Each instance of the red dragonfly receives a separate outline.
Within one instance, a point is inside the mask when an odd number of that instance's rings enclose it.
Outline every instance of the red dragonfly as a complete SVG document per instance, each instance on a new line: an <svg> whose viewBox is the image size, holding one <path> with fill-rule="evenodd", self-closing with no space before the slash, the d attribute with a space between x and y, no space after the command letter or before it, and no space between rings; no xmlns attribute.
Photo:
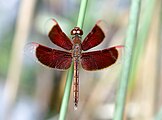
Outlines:
<svg viewBox="0 0 162 120"><path fill-rule="evenodd" d="M89 71L98 70L108 67L116 62L119 56L118 48L122 48L124 46L117 46L109 48L103 50L88 52L82 53L82 51L86 51L98 45L102 42L105 37L105 34L100 25L100 21L96 23L96 24L91 31L85 38L82 43L81 41L83 33L83 32L79 27L75 27L71 30L72 40L69 39L66 35L61 29L59 25L56 21L56 20L52 19L53 24L54 24L49 33L48 36L53 43L68 51L63 51L50 48L33 42L26 45L30 48L30 52L32 52L36 59L41 63L49 67L54 68L60 70L64 70L68 69L71 65L73 60L74 64L73 89L74 107L77 108L79 99L79 64L80 62L83 68L84 69Z"/></svg>

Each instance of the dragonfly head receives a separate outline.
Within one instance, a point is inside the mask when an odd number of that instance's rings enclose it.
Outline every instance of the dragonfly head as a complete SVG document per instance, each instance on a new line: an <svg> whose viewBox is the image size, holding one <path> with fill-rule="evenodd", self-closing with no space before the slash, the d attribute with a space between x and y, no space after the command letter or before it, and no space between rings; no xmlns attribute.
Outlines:
<svg viewBox="0 0 162 120"><path fill-rule="evenodd" d="M71 32L71 35L81 35L79 36L83 35L83 31L78 27L74 27Z"/></svg>

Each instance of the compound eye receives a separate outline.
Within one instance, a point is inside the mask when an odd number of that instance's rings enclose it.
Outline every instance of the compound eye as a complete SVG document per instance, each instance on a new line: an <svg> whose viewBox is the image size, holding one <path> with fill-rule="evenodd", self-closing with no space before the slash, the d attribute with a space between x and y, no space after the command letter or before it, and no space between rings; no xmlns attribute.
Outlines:
<svg viewBox="0 0 162 120"><path fill-rule="evenodd" d="M73 30L73 34L76 34L76 30Z"/></svg>
<svg viewBox="0 0 162 120"><path fill-rule="evenodd" d="M80 30L77 30L77 34L80 34Z"/></svg>
<svg viewBox="0 0 162 120"><path fill-rule="evenodd" d="M75 35L77 32L74 28L71 32L71 35Z"/></svg>
<svg viewBox="0 0 162 120"><path fill-rule="evenodd" d="M76 27L71 31L71 35L77 35L75 34L79 35L83 35L83 31L81 29L77 27Z"/></svg>
<svg viewBox="0 0 162 120"><path fill-rule="evenodd" d="M81 32L78 34L83 35L83 32L80 28L79 32Z"/></svg>

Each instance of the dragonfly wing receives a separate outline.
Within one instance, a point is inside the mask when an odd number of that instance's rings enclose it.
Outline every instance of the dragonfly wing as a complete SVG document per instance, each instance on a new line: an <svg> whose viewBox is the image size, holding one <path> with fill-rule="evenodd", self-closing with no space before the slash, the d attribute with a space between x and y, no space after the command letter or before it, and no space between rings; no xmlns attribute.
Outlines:
<svg viewBox="0 0 162 120"><path fill-rule="evenodd" d="M116 62L119 56L118 48L123 47L121 46L115 46L117 47L113 47L99 51L95 51L91 52L82 53L81 59L81 63L82 67L86 70L91 70L89 71L96 70L97 70L105 68L110 66Z"/></svg>
<svg viewBox="0 0 162 120"><path fill-rule="evenodd" d="M105 26L103 21L98 21L91 31L86 37L83 41L81 45L83 51L84 50L85 51L94 47L98 45L102 42L105 37L105 32L107 31L104 31L104 28Z"/></svg>
<svg viewBox="0 0 162 120"><path fill-rule="evenodd" d="M52 68L64 70L69 68L71 64L72 60L72 56L71 53L63 51L52 49L48 47L41 45L37 43L32 42L32 43L27 44L25 50L25 51L30 52L28 53L32 55L32 57L33 57L38 61L44 65L45 65Z"/></svg>
<svg viewBox="0 0 162 120"><path fill-rule="evenodd" d="M52 24L52 28L50 28L50 31L48 35L50 39L52 42L60 47L61 47L67 50L71 50L73 45L71 41L70 40L66 35L61 29L59 25L56 20L52 19L53 20L49 22L52 22L53 26Z"/></svg>

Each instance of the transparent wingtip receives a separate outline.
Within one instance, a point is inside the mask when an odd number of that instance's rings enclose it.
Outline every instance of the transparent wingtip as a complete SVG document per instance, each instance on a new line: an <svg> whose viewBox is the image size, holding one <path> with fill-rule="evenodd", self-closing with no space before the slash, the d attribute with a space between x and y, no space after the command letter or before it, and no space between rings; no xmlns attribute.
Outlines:
<svg viewBox="0 0 162 120"><path fill-rule="evenodd" d="M56 20L51 18L48 20L47 20L44 26L44 32L47 36L48 35L50 31L51 31L54 26L58 24Z"/></svg>
<svg viewBox="0 0 162 120"><path fill-rule="evenodd" d="M101 28L104 33L104 34L106 37L109 31L108 27L109 27L107 23L105 22L107 21L100 20L98 21L97 21L96 25L97 25Z"/></svg>
<svg viewBox="0 0 162 120"><path fill-rule="evenodd" d="M24 51L23 51L25 55L31 58L36 60L37 59L35 54L36 52L36 50L39 45L38 43L32 42L31 43L27 43L24 47Z"/></svg>

